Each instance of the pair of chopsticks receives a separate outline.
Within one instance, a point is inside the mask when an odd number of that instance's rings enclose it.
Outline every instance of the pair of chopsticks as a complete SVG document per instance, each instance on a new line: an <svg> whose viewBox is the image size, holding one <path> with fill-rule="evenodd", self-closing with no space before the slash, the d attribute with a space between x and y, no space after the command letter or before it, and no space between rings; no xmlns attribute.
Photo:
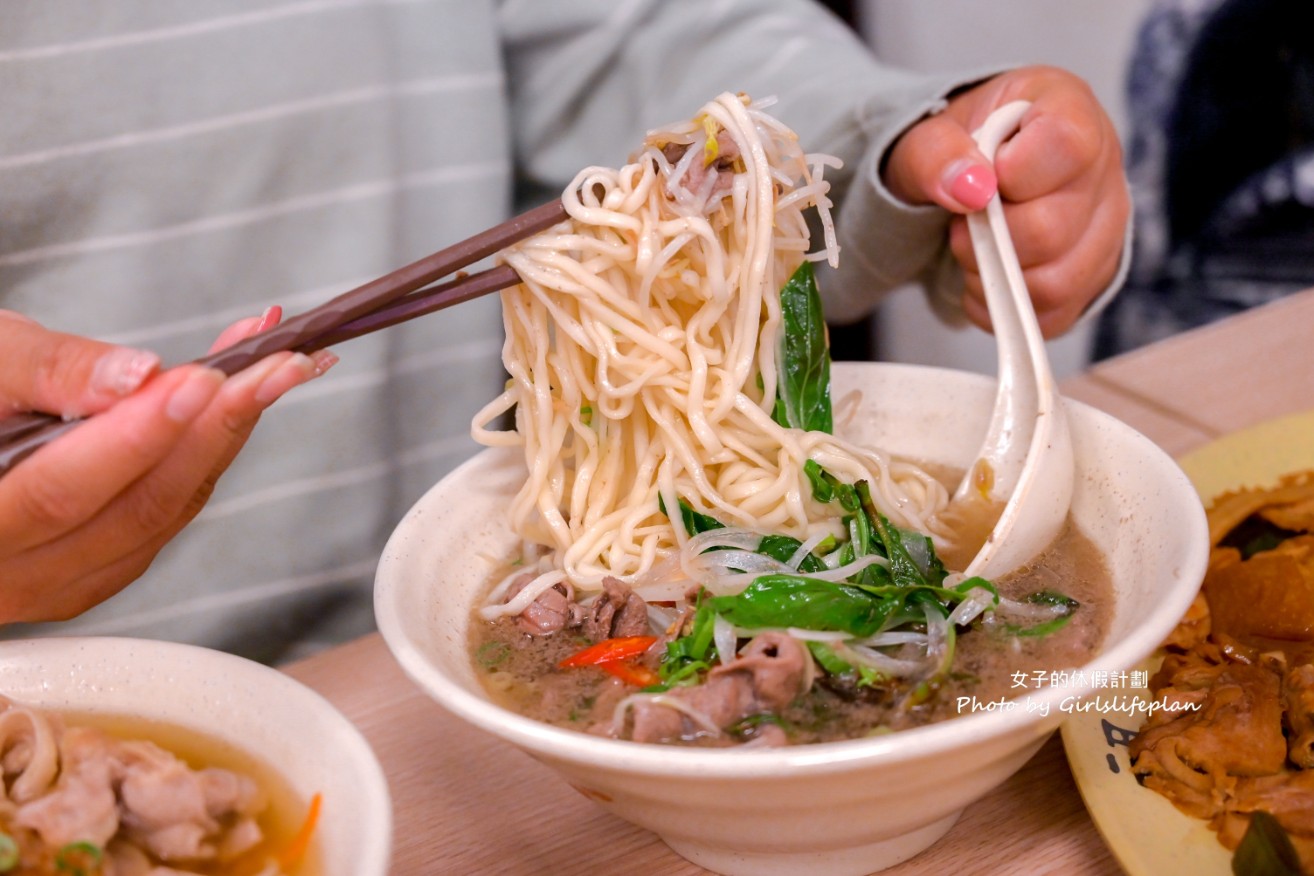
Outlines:
<svg viewBox="0 0 1314 876"><path fill-rule="evenodd" d="M521 280L514 270L504 264L471 275L461 274L445 282L429 285L502 249L549 228L568 217L559 198L336 297L316 308L291 318L270 329L196 361L231 376L274 352L289 350L307 354L516 284ZM0 478L36 450L83 422L40 413L20 413L0 419Z"/></svg>

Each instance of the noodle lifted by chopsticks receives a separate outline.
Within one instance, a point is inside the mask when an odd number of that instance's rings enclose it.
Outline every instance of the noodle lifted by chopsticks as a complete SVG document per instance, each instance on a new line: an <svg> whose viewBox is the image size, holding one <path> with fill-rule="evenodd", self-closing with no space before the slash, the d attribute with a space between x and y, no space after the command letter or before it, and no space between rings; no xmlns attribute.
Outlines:
<svg viewBox="0 0 1314 876"><path fill-rule="evenodd" d="M634 584L688 540L676 510L680 501L727 524L804 539L836 524L833 511L814 501L803 466L811 458L844 482L869 481L877 507L897 525L934 533L934 515L948 503L947 490L919 469L825 433L786 428L773 421L782 326L780 289L806 257L810 238L804 210L816 207L827 240L823 258L837 258L823 169L836 159L802 153L794 133L741 96L724 94L704 107L693 121L650 133L639 156L620 169L592 167L581 172L562 196L571 219L503 254L524 282L502 293L506 336L503 358L511 377L506 390L475 417L475 439L490 446L523 445L529 476L509 509L516 533L555 552L550 561L577 587L593 591L608 574ZM487 424L514 407L515 431L489 431Z"/></svg>

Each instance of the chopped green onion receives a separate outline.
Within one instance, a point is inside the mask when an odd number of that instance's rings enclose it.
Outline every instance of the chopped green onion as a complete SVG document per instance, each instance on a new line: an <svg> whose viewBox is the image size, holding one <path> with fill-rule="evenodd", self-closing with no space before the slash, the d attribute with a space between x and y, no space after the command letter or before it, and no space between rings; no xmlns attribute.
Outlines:
<svg viewBox="0 0 1314 876"><path fill-rule="evenodd" d="M486 669L491 669L502 663L510 654L510 646L505 643L497 642L485 642L476 652L476 659L479 664Z"/></svg>
<svg viewBox="0 0 1314 876"><path fill-rule="evenodd" d="M57 872L70 874L70 876L99 876L102 871L103 853L97 845L88 841L77 841L66 844L58 851L55 858L55 864Z"/></svg>

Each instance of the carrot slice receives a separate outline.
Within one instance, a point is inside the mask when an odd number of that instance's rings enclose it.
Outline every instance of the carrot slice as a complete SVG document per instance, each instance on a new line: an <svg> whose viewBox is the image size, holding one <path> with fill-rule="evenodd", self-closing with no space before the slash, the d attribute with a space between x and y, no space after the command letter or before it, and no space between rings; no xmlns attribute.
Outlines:
<svg viewBox="0 0 1314 876"><path fill-rule="evenodd" d="M305 855L309 848L316 826L319 817L322 799L322 795L316 792L311 800L306 818L289 844L278 856L278 863L282 869L288 870L297 865Z"/></svg>

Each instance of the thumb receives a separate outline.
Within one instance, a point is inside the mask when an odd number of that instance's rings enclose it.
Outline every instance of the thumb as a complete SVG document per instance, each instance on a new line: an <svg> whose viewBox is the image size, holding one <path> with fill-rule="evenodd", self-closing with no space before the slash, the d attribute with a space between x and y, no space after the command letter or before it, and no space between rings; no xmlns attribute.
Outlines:
<svg viewBox="0 0 1314 876"><path fill-rule="evenodd" d="M917 205L935 204L956 213L974 212L983 209L998 189L997 178L991 163L983 155L966 129L948 115L937 115L924 120L906 131L891 149L882 179L893 194L907 203Z"/></svg>
<svg viewBox="0 0 1314 876"><path fill-rule="evenodd" d="M13 313L0 311L0 349L5 351L0 367L0 410L32 410L69 417L82 416L102 410L136 390L158 369L160 362L157 354L48 330L37 323Z"/></svg>

